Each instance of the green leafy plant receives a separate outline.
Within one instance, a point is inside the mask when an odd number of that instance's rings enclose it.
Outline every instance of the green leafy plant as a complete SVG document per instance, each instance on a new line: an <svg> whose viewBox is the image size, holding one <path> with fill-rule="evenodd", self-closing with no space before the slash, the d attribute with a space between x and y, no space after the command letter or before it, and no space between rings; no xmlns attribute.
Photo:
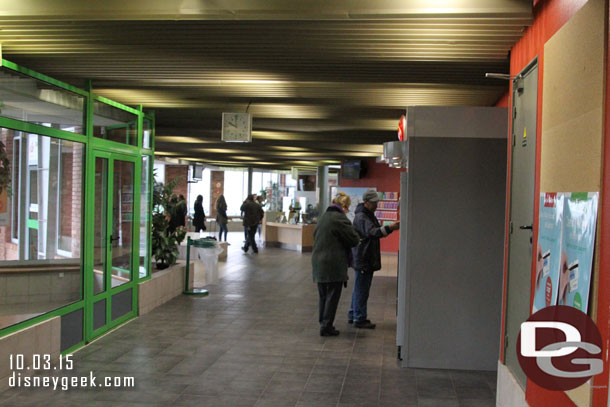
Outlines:
<svg viewBox="0 0 610 407"><path fill-rule="evenodd" d="M159 183L154 179L153 186L153 203L152 226L152 253L156 260L158 269L163 269L175 264L179 252L177 247L184 239L186 235L186 229L181 226L171 231L170 224L170 220L175 214L179 206L172 204L171 199L175 187L181 178L176 178L166 184Z"/></svg>
<svg viewBox="0 0 610 407"><path fill-rule="evenodd" d="M8 157L4 143L0 141L0 194L5 190L7 190L10 197L11 174L10 161Z"/></svg>

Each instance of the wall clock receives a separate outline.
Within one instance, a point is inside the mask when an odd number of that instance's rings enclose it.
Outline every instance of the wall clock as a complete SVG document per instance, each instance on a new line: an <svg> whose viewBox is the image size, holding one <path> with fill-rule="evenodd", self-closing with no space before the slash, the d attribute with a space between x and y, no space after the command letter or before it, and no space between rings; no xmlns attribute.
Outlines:
<svg viewBox="0 0 610 407"><path fill-rule="evenodd" d="M222 141L229 142L251 142L251 125L252 121L249 113L222 113Z"/></svg>

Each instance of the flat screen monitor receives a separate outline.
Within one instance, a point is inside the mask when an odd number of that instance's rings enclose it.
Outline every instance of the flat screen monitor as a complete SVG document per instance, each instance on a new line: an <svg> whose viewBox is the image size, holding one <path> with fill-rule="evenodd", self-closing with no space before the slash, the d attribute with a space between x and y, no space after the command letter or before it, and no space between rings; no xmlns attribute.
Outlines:
<svg viewBox="0 0 610 407"><path fill-rule="evenodd" d="M362 164L361 160L348 160L348 161L342 161L341 177L347 179L360 179L362 175Z"/></svg>
<svg viewBox="0 0 610 407"><path fill-rule="evenodd" d="M200 180L202 179L203 167L202 165L198 165L196 164L192 166L192 179L195 180Z"/></svg>

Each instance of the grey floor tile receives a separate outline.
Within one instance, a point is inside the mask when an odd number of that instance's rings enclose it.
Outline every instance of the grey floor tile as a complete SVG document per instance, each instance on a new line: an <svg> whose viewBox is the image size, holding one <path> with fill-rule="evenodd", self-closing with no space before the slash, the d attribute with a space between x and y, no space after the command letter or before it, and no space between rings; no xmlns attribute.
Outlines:
<svg viewBox="0 0 610 407"><path fill-rule="evenodd" d="M30 406L34 404L57 406L167 407L171 406L240 407L315 407L337 406L484 407L493 406L496 378L495 372L473 372L402 368L396 359L395 332L396 278L375 278L369 303L369 315L379 326L374 330L357 330L346 323L350 294L342 295L335 324L342 334L332 338L320 338L317 317L317 288L311 281L310 255L275 249L262 249L257 257L241 254L238 241L230 247L229 261L221 265L226 273L216 286L209 286L210 296L203 298L180 296L110 333L75 354L75 375L91 370L101 376L135 376L136 389L108 389L101 392L77 388L54 396L20 390L0 395L2 406ZM345 292L352 293L353 281Z"/></svg>
<svg viewBox="0 0 610 407"><path fill-rule="evenodd" d="M460 407L496 407L496 400L494 396L489 398L471 399L466 398L462 398L458 399Z"/></svg>
<svg viewBox="0 0 610 407"><path fill-rule="evenodd" d="M293 400L270 399L268 398L266 399L260 399L256 401L255 407L292 407L296 406L297 402Z"/></svg>
<svg viewBox="0 0 610 407"><path fill-rule="evenodd" d="M423 397L418 397L418 407L461 407L457 399L458 398L445 398Z"/></svg>

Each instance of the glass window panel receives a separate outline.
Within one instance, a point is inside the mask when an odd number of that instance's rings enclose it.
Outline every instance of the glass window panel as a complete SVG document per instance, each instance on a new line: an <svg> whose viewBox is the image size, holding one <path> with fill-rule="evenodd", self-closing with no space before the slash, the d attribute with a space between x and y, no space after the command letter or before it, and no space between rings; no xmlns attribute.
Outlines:
<svg viewBox="0 0 610 407"><path fill-rule="evenodd" d="M78 240L78 237L73 235L74 228L72 226L72 221L77 221L74 216L74 212L81 210L73 202L73 192L81 188L80 184L75 185L73 176L74 166L74 156L72 148L68 146L62 146L59 155L59 179L57 184L58 190L57 220L58 226L57 246L66 256L71 257L74 242Z"/></svg>
<svg viewBox="0 0 610 407"><path fill-rule="evenodd" d="M165 163L161 162L155 161L153 165L153 172L154 180L158 183L165 183Z"/></svg>
<svg viewBox="0 0 610 407"><path fill-rule="evenodd" d="M114 160L113 185L113 199L111 249L112 253L112 287L117 287L131 280L133 228L134 201L133 199L134 187L134 163L120 160Z"/></svg>
<svg viewBox="0 0 610 407"><path fill-rule="evenodd" d="M0 329L82 299L82 260L81 256L84 166L84 144L38 135L21 133L8 129L0 129L1 154L9 159L10 179L0 181L13 186L11 195L0 195L0 236L4 236L0 241L0 322ZM3 211L11 210L11 216L4 216Z"/></svg>
<svg viewBox="0 0 610 407"><path fill-rule="evenodd" d="M6 68L0 68L0 98L2 102L0 108L0 115L6 117L51 127L74 133L84 134L84 120L85 98L75 93L13 71Z"/></svg>
<svg viewBox="0 0 610 407"><path fill-rule="evenodd" d="M224 193L227 204L227 216L240 216L240 208L245 198L243 194L244 192L244 173L246 176L246 183L247 181L247 174L242 171L225 171L224 176L225 176L224 183L225 186Z"/></svg>
<svg viewBox="0 0 610 407"><path fill-rule="evenodd" d="M22 150L21 152L21 137L17 136L11 137L7 134L3 134L3 138L6 140L12 138L12 149L11 153L12 167L12 172L11 183L12 187L10 196L11 204L11 237L13 241L18 242L19 230L19 220L20 188L21 182L20 177L21 173L20 168ZM3 129L3 133L8 133L8 129ZM10 144L6 145L7 149L10 145ZM14 134L19 134L21 133L14 132Z"/></svg>
<svg viewBox="0 0 610 407"><path fill-rule="evenodd" d="M107 216L108 210L107 206L108 190L108 159L97 157L95 164L95 186L94 209L94 251L93 255L94 261L93 268L94 290L95 295L105 291L105 278L107 258L107 244L108 240L107 227Z"/></svg>
<svg viewBox="0 0 610 407"><path fill-rule="evenodd" d="M142 167L141 171L142 175L141 186L140 209L140 244L139 257L140 261L139 268L139 278L143 278L147 276L149 271L149 260L150 256L149 247L149 241L150 235L149 231L150 223L150 198L151 188L149 179L151 164L151 157L147 156L142 156Z"/></svg>
<svg viewBox="0 0 610 407"><path fill-rule="evenodd" d="M96 100L94 103L94 117L93 122L94 130L94 136L100 138L125 144L137 146L137 116L133 114L123 110Z"/></svg>
<svg viewBox="0 0 610 407"><path fill-rule="evenodd" d="M263 177L263 173L261 172L255 171L254 173L253 171L252 182L252 193L258 195L263 187L262 179Z"/></svg>
<svg viewBox="0 0 610 407"><path fill-rule="evenodd" d="M152 122L144 117L143 122L143 141L142 145L144 149L145 148L150 149L152 146Z"/></svg>
<svg viewBox="0 0 610 407"><path fill-rule="evenodd" d="M202 179L196 182L189 182L188 187L189 188L187 205L188 207L188 213L192 218L194 215L194 206L197 196L200 195L203 197L202 205L207 221L211 216L211 170L206 168L202 172ZM192 172L192 167L188 169Z"/></svg>

